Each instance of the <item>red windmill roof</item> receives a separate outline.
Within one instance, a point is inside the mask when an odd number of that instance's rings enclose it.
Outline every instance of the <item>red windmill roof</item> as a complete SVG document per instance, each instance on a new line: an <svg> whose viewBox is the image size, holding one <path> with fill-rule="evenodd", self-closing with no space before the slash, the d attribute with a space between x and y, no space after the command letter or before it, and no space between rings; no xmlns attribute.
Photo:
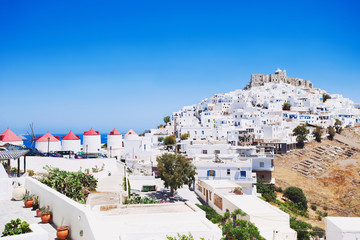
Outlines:
<svg viewBox="0 0 360 240"><path fill-rule="evenodd" d="M44 142L51 141L49 142L59 141L60 138L57 136L53 136L51 133L47 132L46 134L40 137L37 137L36 140L38 142Z"/></svg>
<svg viewBox="0 0 360 240"><path fill-rule="evenodd" d="M79 136L74 134L71 130L67 135L63 136L63 140L79 140Z"/></svg>
<svg viewBox="0 0 360 240"><path fill-rule="evenodd" d="M84 135L99 135L99 131L95 131L92 127L89 131L84 132Z"/></svg>
<svg viewBox="0 0 360 240"><path fill-rule="evenodd" d="M121 135L121 133L119 133L115 128L108 134L111 135Z"/></svg>
<svg viewBox="0 0 360 240"><path fill-rule="evenodd" d="M137 135L136 132L135 132L131 129L125 134L128 135Z"/></svg>
<svg viewBox="0 0 360 240"><path fill-rule="evenodd" d="M0 135L0 141L8 142L13 141L21 141L23 140L19 137L9 129L8 129L1 134Z"/></svg>

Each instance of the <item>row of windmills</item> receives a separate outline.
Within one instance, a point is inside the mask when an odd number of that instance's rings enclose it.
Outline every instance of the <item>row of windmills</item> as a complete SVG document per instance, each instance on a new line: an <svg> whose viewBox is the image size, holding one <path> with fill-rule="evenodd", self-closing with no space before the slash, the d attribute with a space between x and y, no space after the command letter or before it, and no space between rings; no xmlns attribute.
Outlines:
<svg viewBox="0 0 360 240"><path fill-rule="evenodd" d="M76 135L71 131L67 134L61 137L55 136L48 132L42 136L36 137L35 144L35 148L41 152L69 151L72 151L76 153L82 151L86 153L99 153L101 148L101 136L99 132L91 128L89 131L85 131L83 135L83 143L81 146L81 141L78 135ZM123 139L121 133L114 128L107 136L107 149L117 150L123 148ZM0 135L0 146L4 145L8 143L13 145L17 145L22 146L23 142L21 138L14 133L9 129L8 129ZM134 130L130 130L126 135L130 135L134 134Z"/></svg>

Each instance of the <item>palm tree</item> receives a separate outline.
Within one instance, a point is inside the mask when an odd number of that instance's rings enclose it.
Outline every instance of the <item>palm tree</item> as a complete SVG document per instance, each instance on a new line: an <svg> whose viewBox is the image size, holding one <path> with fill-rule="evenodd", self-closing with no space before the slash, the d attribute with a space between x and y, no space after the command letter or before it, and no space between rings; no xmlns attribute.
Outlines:
<svg viewBox="0 0 360 240"><path fill-rule="evenodd" d="M240 209L235 209L231 214L231 216L233 219L234 228L236 228L236 223L237 215L244 216L248 215Z"/></svg>

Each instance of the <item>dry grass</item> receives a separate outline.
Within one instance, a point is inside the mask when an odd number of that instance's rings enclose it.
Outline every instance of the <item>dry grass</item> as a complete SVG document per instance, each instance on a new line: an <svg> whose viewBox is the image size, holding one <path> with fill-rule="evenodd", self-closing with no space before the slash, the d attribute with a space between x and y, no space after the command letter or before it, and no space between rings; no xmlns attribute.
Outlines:
<svg viewBox="0 0 360 240"><path fill-rule="evenodd" d="M276 180L276 185L284 188L291 186L302 188L308 198L309 206L314 203L320 211L325 212L324 206L329 216L360 216L360 152L350 158L342 157L337 159L333 162L330 162L327 170L319 176L312 175L307 177L293 170L292 167L303 159L307 159L307 154L313 148L323 145L329 144L344 147L344 144L334 141L325 140L321 143L314 142L308 143L303 150L294 150L303 153L301 157L291 154L282 155L281 157L275 156L275 167L274 176ZM324 227L324 219L321 221L317 220L318 214L309 208L310 219L298 217L300 219L306 221L315 226Z"/></svg>

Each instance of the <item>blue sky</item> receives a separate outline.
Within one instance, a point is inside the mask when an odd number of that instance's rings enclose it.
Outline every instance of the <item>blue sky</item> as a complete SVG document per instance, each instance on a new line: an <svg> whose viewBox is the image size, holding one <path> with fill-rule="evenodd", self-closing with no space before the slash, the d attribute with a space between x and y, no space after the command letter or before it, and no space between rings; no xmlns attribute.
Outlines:
<svg viewBox="0 0 360 240"><path fill-rule="evenodd" d="M38 132L62 133L71 130L80 133L92 127L105 133L115 128L123 132L131 128L140 131L154 127L161 123L162 117L168 115L186 105L194 104L214 94L243 88L248 82L252 73L271 73L277 68L286 69L289 76L311 80L316 87L322 88L331 93L339 93L360 103L359 89L360 85L360 5L358 1L195 1L177 0L157 1L136 1L1 1L0 6L0 131L10 128L19 133L26 132L29 123L33 121Z"/></svg>

